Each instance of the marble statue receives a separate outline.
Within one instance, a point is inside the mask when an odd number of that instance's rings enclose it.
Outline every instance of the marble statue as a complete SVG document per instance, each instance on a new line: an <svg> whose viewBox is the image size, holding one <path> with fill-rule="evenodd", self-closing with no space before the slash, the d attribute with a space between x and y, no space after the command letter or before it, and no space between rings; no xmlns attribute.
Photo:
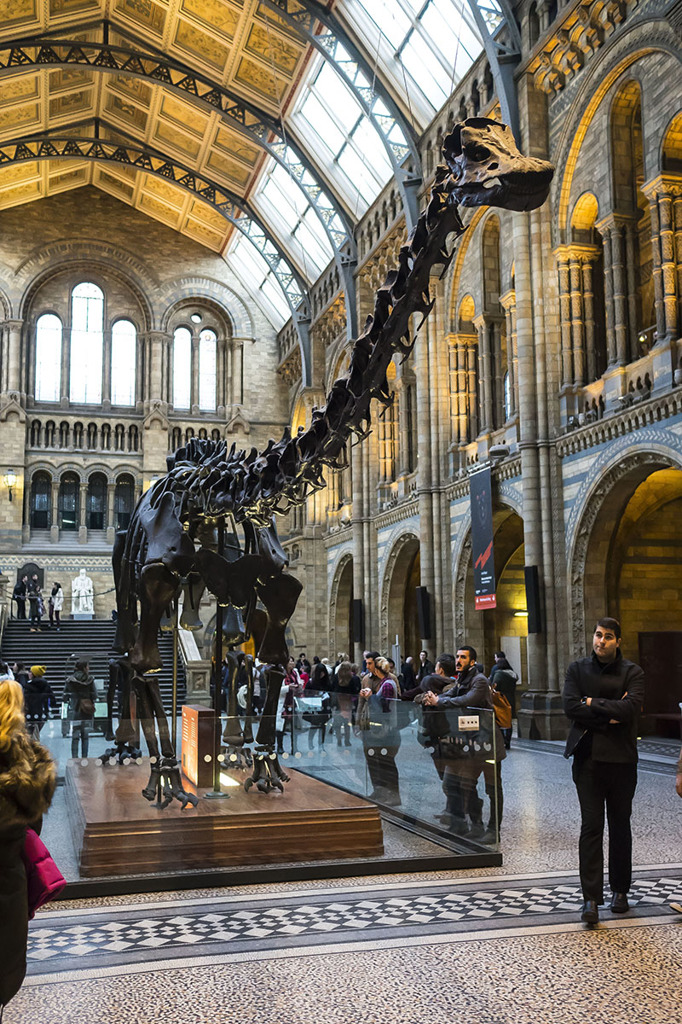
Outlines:
<svg viewBox="0 0 682 1024"><path fill-rule="evenodd" d="M94 610L94 591L92 579L86 573L85 569L81 568L79 574L72 582L71 588L72 598L72 614L93 614Z"/></svg>

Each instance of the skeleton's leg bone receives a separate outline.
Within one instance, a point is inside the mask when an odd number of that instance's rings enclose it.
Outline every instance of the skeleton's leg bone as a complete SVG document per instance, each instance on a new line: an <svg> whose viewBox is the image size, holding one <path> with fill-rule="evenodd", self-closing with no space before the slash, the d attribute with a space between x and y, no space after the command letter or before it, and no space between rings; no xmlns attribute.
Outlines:
<svg viewBox="0 0 682 1024"><path fill-rule="evenodd" d="M138 672L143 673L162 668L162 661L158 647L157 639L161 615L176 595L178 588L178 577L160 562L144 566L140 574L141 612L139 635L131 654L131 663Z"/></svg>

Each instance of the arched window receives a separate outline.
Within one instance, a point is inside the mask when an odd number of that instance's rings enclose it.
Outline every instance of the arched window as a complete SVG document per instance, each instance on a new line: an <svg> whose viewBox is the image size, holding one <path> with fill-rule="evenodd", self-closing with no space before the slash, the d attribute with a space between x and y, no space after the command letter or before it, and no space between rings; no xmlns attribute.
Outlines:
<svg viewBox="0 0 682 1024"><path fill-rule="evenodd" d="M134 324L127 320L119 320L113 325L111 347L111 399L112 405L121 406L133 406L135 402L136 380L136 330Z"/></svg>
<svg viewBox="0 0 682 1024"><path fill-rule="evenodd" d="M58 503L59 526L60 530L73 531L78 530L79 522L79 501L80 483L76 474L68 473L61 478Z"/></svg>
<svg viewBox="0 0 682 1024"><path fill-rule="evenodd" d="M107 481L103 473L95 473L89 478L87 498L87 527L91 530L104 530L106 523Z"/></svg>
<svg viewBox="0 0 682 1024"><path fill-rule="evenodd" d="M90 282L83 282L75 287L72 293L71 332L70 385L70 400L75 403L97 404L102 402L103 331L104 297L102 290L96 285Z"/></svg>
<svg viewBox="0 0 682 1024"><path fill-rule="evenodd" d="M123 475L118 478L116 483L114 499L114 510L115 526L117 530L126 530L130 522L134 504L134 482L131 476L127 475Z"/></svg>
<svg viewBox="0 0 682 1024"><path fill-rule="evenodd" d="M61 380L62 333L62 323L57 315L46 313L39 317L36 324L36 364L35 397L36 401L47 402L56 402L60 400Z"/></svg>
<svg viewBox="0 0 682 1024"><path fill-rule="evenodd" d="M504 405L505 421L510 419L512 412L511 378L509 372L507 371L504 376L503 384L504 392Z"/></svg>
<svg viewBox="0 0 682 1024"><path fill-rule="evenodd" d="M34 529L49 529L51 524L51 480L47 472L37 472L33 478L31 486L30 503L30 526Z"/></svg>
<svg viewBox="0 0 682 1024"><path fill-rule="evenodd" d="M191 392L192 364L191 353L192 339L191 332L185 327L178 327L174 333L173 360L173 406L177 409L189 409L191 404Z"/></svg>
<svg viewBox="0 0 682 1024"><path fill-rule="evenodd" d="M215 332L209 329L201 331L199 342L199 408L203 411L214 411L216 407L217 361L217 338Z"/></svg>

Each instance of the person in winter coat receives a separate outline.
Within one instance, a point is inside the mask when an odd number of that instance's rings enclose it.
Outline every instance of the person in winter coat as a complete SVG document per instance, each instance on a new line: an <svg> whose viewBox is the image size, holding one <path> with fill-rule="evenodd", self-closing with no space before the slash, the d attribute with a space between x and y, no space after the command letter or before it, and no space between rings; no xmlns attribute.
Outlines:
<svg viewBox="0 0 682 1024"><path fill-rule="evenodd" d="M50 716L50 708L56 708L57 703L55 695L49 683L45 677L46 671L45 666L35 665L30 668L30 675L24 689L25 714L29 731L38 737L43 726Z"/></svg>
<svg viewBox="0 0 682 1024"><path fill-rule="evenodd" d="M74 674L66 680L64 693L69 702L68 717L73 724L72 732L71 755L74 758L78 757L79 738L82 744L82 758L88 757L89 733L93 722L97 692L93 676L89 672L89 664L86 660L77 661Z"/></svg>
<svg viewBox="0 0 682 1024"><path fill-rule="evenodd" d="M29 602L30 620L30 632L40 632L41 618L44 611L44 606L42 593L37 574L34 573L28 586L27 594Z"/></svg>
<svg viewBox="0 0 682 1024"><path fill-rule="evenodd" d="M50 629L56 622L56 630L60 632L60 617L63 606L64 598L63 590L60 583L56 582L53 585L48 603L49 619Z"/></svg>
<svg viewBox="0 0 682 1024"><path fill-rule="evenodd" d="M388 661L375 652L369 652L366 658L367 673L362 677L362 688L359 694L357 714L357 723L361 734L367 767L374 790L368 798L392 807L401 805L398 770L395 759L401 744L401 738L398 725L397 708L400 691L397 678L390 674Z"/></svg>
<svg viewBox="0 0 682 1024"><path fill-rule="evenodd" d="M15 585L13 589L12 599L16 601L17 607L17 619L26 620L26 603L28 584L28 576L24 575Z"/></svg>
<svg viewBox="0 0 682 1024"><path fill-rule="evenodd" d="M0 1012L20 988L25 976L28 922L27 880L22 856L27 826L40 831L42 816L49 808L56 785L56 768L46 748L32 740L25 731L22 689L18 682L0 682L0 964Z"/></svg>
<svg viewBox="0 0 682 1024"><path fill-rule="evenodd" d="M276 726L277 752L281 754L284 750L283 746L284 732L289 731L292 735L292 748L293 746L294 711L295 710L294 697L302 695L304 687L299 672L296 668L293 656L288 661L280 695L280 704L278 712Z"/></svg>
<svg viewBox="0 0 682 1024"><path fill-rule="evenodd" d="M625 913L629 908L627 896L632 880L632 844L631 821L632 803L637 783L637 743L638 719L644 701L644 674L639 666L623 658L620 648L621 630L618 620L606 616L597 622L594 633L592 655L570 663L567 671L563 695L564 712L572 725L566 742L565 757L573 757L572 773L581 809L581 828L579 842L579 869L584 901L581 916L583 922L593 925L599 920L598 906L604 902L604 866L603 848L605 808L609 835L608 869L611 892L610 910L615 913Z"/></svg>
<svg viewBox="0 0 682 1024"><path fill-rule="evenodd" d="M335 685L331 696L334 732L339 748L342 744L342 738L346 747L351 746L350 734L353 717L354 706L361 687L360 679L353 671L353 667L349 660L345 660L338 665L335 676Z"/></svg>
<svg viewBox="0 0 682 1024"><path fill-rule="evenodd" d="M516 710L516 685L518 681L518 676L511 666L503 652L496 652L495 657L495 662L490 675L490 684L498 690L510 703L512 715L512 720L517 717ZM512 733L512 728L502 729L506 750L510 748Z"/></svg>

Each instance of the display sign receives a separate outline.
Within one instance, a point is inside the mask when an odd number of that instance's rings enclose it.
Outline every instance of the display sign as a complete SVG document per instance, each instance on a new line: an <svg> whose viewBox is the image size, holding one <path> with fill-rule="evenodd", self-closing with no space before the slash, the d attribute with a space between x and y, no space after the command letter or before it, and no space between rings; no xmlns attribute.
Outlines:
<svg viewBox="0 0 682 1024"><path fill-rule="evenodd" d="M213 747L212 725L214 720L213 709L202 706L182 705L181 753L182 773L197 787L210 787L213 783L213 771L212 767Z"/></svg>
<svg viewBox="0 0 682 1024"><path fill-rule="evenodd" d="M496 607L496 588L494 566L493 529L491 483L491 473L490 466L470 475L470 494L472 529L472 556L474 576L475 606L476 610L492 609Z"/></svg>

